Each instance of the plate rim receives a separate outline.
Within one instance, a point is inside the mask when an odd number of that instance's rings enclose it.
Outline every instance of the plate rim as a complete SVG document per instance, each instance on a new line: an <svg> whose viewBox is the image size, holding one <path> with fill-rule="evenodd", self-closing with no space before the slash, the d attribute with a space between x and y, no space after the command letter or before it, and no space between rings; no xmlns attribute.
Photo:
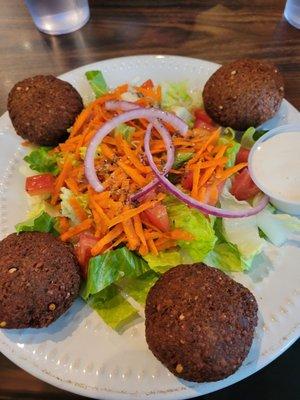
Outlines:
<svg viewBox="0 0 300 400"><path fill-rule="evenodd" d="M39 379L58 388L77 394L94 398L112 399L116 399L116 394L119 398L131 400L136 394L104 388L94 388L85 384L62 379L56 376L45 369L41 369L34 361L21 356L18 352L14 351L14 346L9 345L0 338L0 348L2 353L19 367ZM223 389L248 377L259 371L278 357L288 349L300 337L300 320L290 332L281 339L283 345L276 344L275 349L271 349L265 356L261 355L256 364L252 363L248 366L245 366L241 373L216 389L199 393L187 386L182 386L170 391L157 390L151 393L141 392L136 393L139 399L157 399L161 398L170 399L185 399L200 396ZM211 67L218 67L220 64L207 60L198 58L175 55L159 54L141 54L110 58L97 61L84 65L79 66L62 74L58 75L58 78L64 78L71 73L77 73L81 70L91 68L102 63L111 62L123 62L127 60L142 59L160 59L181 61L198 62L204 63ZM0 116L0 121L8 115L7 111ZM292 104L285 99L289 106L298 111Z"/></svg>

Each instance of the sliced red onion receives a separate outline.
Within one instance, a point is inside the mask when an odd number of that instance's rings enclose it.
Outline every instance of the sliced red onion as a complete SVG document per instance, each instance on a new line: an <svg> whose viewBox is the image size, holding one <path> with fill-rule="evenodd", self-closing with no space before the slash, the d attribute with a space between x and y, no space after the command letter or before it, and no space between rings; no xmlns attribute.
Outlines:
<svg viewBox="0 0 300 400"><path fill-rule="evenodd" d="M162 138L166 148L167 152L167 160L165 166L160 174L164 175L169 172L174 162L175 154L175 149L169 132L158 120L154 120L153 125L160 134ZM149 183L140 190L130 197L130 200L133 201L137 200L141 197L145 195L153 189L159 184L159 180L156 178Z"/></svg>
<svg viewBox="0 0 300 400"><path fill-rule="evenodd" d="M160 134L163 140L167 150L167 162L161 173L165 175L169 172L174 162L174 156L175 152L174 147L172 143L170 135L166 128L157 120L156 121L152 121L154 126ZM108 101L104 104L107 109L112 111L117 110L121 110L126 111L138 108L142 108L134 103L129 102L125 101ZM159 184L159 180L156 178L136 193L130 196L130 201L135 201L144 196L153 189Z"/></svg>
<svg viewBox="0 0 300 400"><path fill-rule="evenodd" d="M84 163L85 167L85 176L95 191L99 192L103 191L103 187L98 178L95 169L94 158L97 148L101 143L104 137L108 135L111 131L121 124L130 121L130 120L143 118L152 121L156 119L159 119L174 126L183 135L187 134L188 128L187 124L173 114L152 108L145 109L143 108L136 108L115 117L103 124L102 126L94 136L91 141L87 149L86 155Z"/></svg>
<svg viewBox="0 0 300 400"><path fill-rule="evenodd" d="M123 111L129 111L138 108L142 108L137 104L127 101L118 101L110 100L112 101L107 101L105 104L105 108L110 111L122 110Z"/></svg>
<svg viewBox="0 0 300 400"><path fill-rule="evenodd" d="M220 217L231 218L238 218L247 217L258 213L265 208L269 201L269 199L265 194L257 206L247 210L240 211L224 210L220 208L214 207L196 200L183 192L170 182L165 176L161 174L154 162L153 157L150 150L150 146L151 132L153 125L150 123L147 128L144 141L144 146L146 155L148 159L149 164L161 184L163 184L168 191L180 200L188 205L201 211L208 214Z"/></svg>

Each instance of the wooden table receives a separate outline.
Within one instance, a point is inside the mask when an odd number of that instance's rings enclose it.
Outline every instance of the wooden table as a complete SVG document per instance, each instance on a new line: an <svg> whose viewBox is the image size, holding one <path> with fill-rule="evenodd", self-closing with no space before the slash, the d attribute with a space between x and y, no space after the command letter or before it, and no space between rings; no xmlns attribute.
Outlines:
<svg viewBox="0 0 300 400"><path fill-rule="evenodd" d="M22 0L7 1L0 0L0 110L1 114L5 111L7 94L14 83L28 76L49 73L56 75L85 64L112 57L139 54L176 54L206 59L221 63L227 62L239 57L266 58L277 64L283 73L286 87L286 98L300 109L300 31L290 26L282 17L285 0L218 0L194 0L178 1L174 0L90 1L91 9L91 19L87 25L79 31L63 36L47 36L36 30ZM299 342L286 353L262 371L244 381L222 391L203 397L208 400L218 399L243 400L260 398L273 400L280 399L290 400L299 399L300 389L298 361L300 357L300 346ZM25 399L80 398L50 386L34 378L14 365L3 356L0 356L0 399Z"/></svg>

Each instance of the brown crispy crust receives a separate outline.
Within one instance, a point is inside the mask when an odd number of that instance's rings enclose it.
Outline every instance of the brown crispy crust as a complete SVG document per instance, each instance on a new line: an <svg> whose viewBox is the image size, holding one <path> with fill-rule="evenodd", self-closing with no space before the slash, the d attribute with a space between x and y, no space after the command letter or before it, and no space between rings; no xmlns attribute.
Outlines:
<svg viewBox="0 0 300 400"><path fill-rule="evenodd" d="M237 370L247 355L252 343L255 327L257 323L257 304L255 298L249 290L220 271L202 264L176 266L164 274L151 289L147 299L145 312L146 316L146 340L151 351L173 374L184 379L198 382L215 381L225 378Z"/></svg>
<svg viewBox="0 0 300 400"><path fill-rule="evenodd" d="M74 87L67 82L50 75L38 75L24 80L16 84L9 93L7 106L12 123L18 135L31 142L38 145L50 146L54 146L66 139L68 135L67 129L73 125L76 117L83 109L83 105L81 97Z"/></svg>
<svg viewBox="0 0 300 400"><path fill-rule="evenodd" d="M277 112L284 96L284 85L282 76L276 66L269 62L260 60L241 59L225 65L219 68L209 79L206 83L203 93L203 98L205 109L209 116L216 122L222 126L229 126L238 130L244 130L251 126L257 127L270 118Z"/></svg>
<svg viewBox="0 0 300 400"><path fill-rule="evenodd" d="M48 233L32 232L25 232L19 234L13 233L0 242L0 327L8 328L45 327L54 321L68 309L78 295L80 283L79 267L75 256L71 247Z"/></svg>

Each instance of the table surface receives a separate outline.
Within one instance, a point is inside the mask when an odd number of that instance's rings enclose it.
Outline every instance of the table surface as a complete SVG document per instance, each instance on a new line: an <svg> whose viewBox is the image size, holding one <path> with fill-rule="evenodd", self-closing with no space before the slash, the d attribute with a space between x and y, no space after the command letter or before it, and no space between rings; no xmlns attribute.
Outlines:
<svg viewBox="0 0 300 400"><path fill-rule="evenodd" d="M289 25L282 17L285 0L225 0L221 1L207 0L187 0L177 1L173 0L90 1L91 11L91 18L88 24L80 30L71 34L59 36L48 36L36 30L23 2L19 0L10 1L0 0L0 114L6 110L7 95L13 84L22 79L36 74L50 74L58 75L79 66L100 60L114 57L139 54L174 54L205 59L220 63L227 62L239 57L262 58L272 61L278 65L284 76L287 100L300 109L300 31ZM300 397L300 384L298 372L298 361L300 357L300 341L278 359L264 369L253 376L222 391L202 397L207 400L228 399L232 400L257 398L294 400ZM62 391L40 381L21 370L0 354L0 399L79 399L80 397Z"/></svg>

